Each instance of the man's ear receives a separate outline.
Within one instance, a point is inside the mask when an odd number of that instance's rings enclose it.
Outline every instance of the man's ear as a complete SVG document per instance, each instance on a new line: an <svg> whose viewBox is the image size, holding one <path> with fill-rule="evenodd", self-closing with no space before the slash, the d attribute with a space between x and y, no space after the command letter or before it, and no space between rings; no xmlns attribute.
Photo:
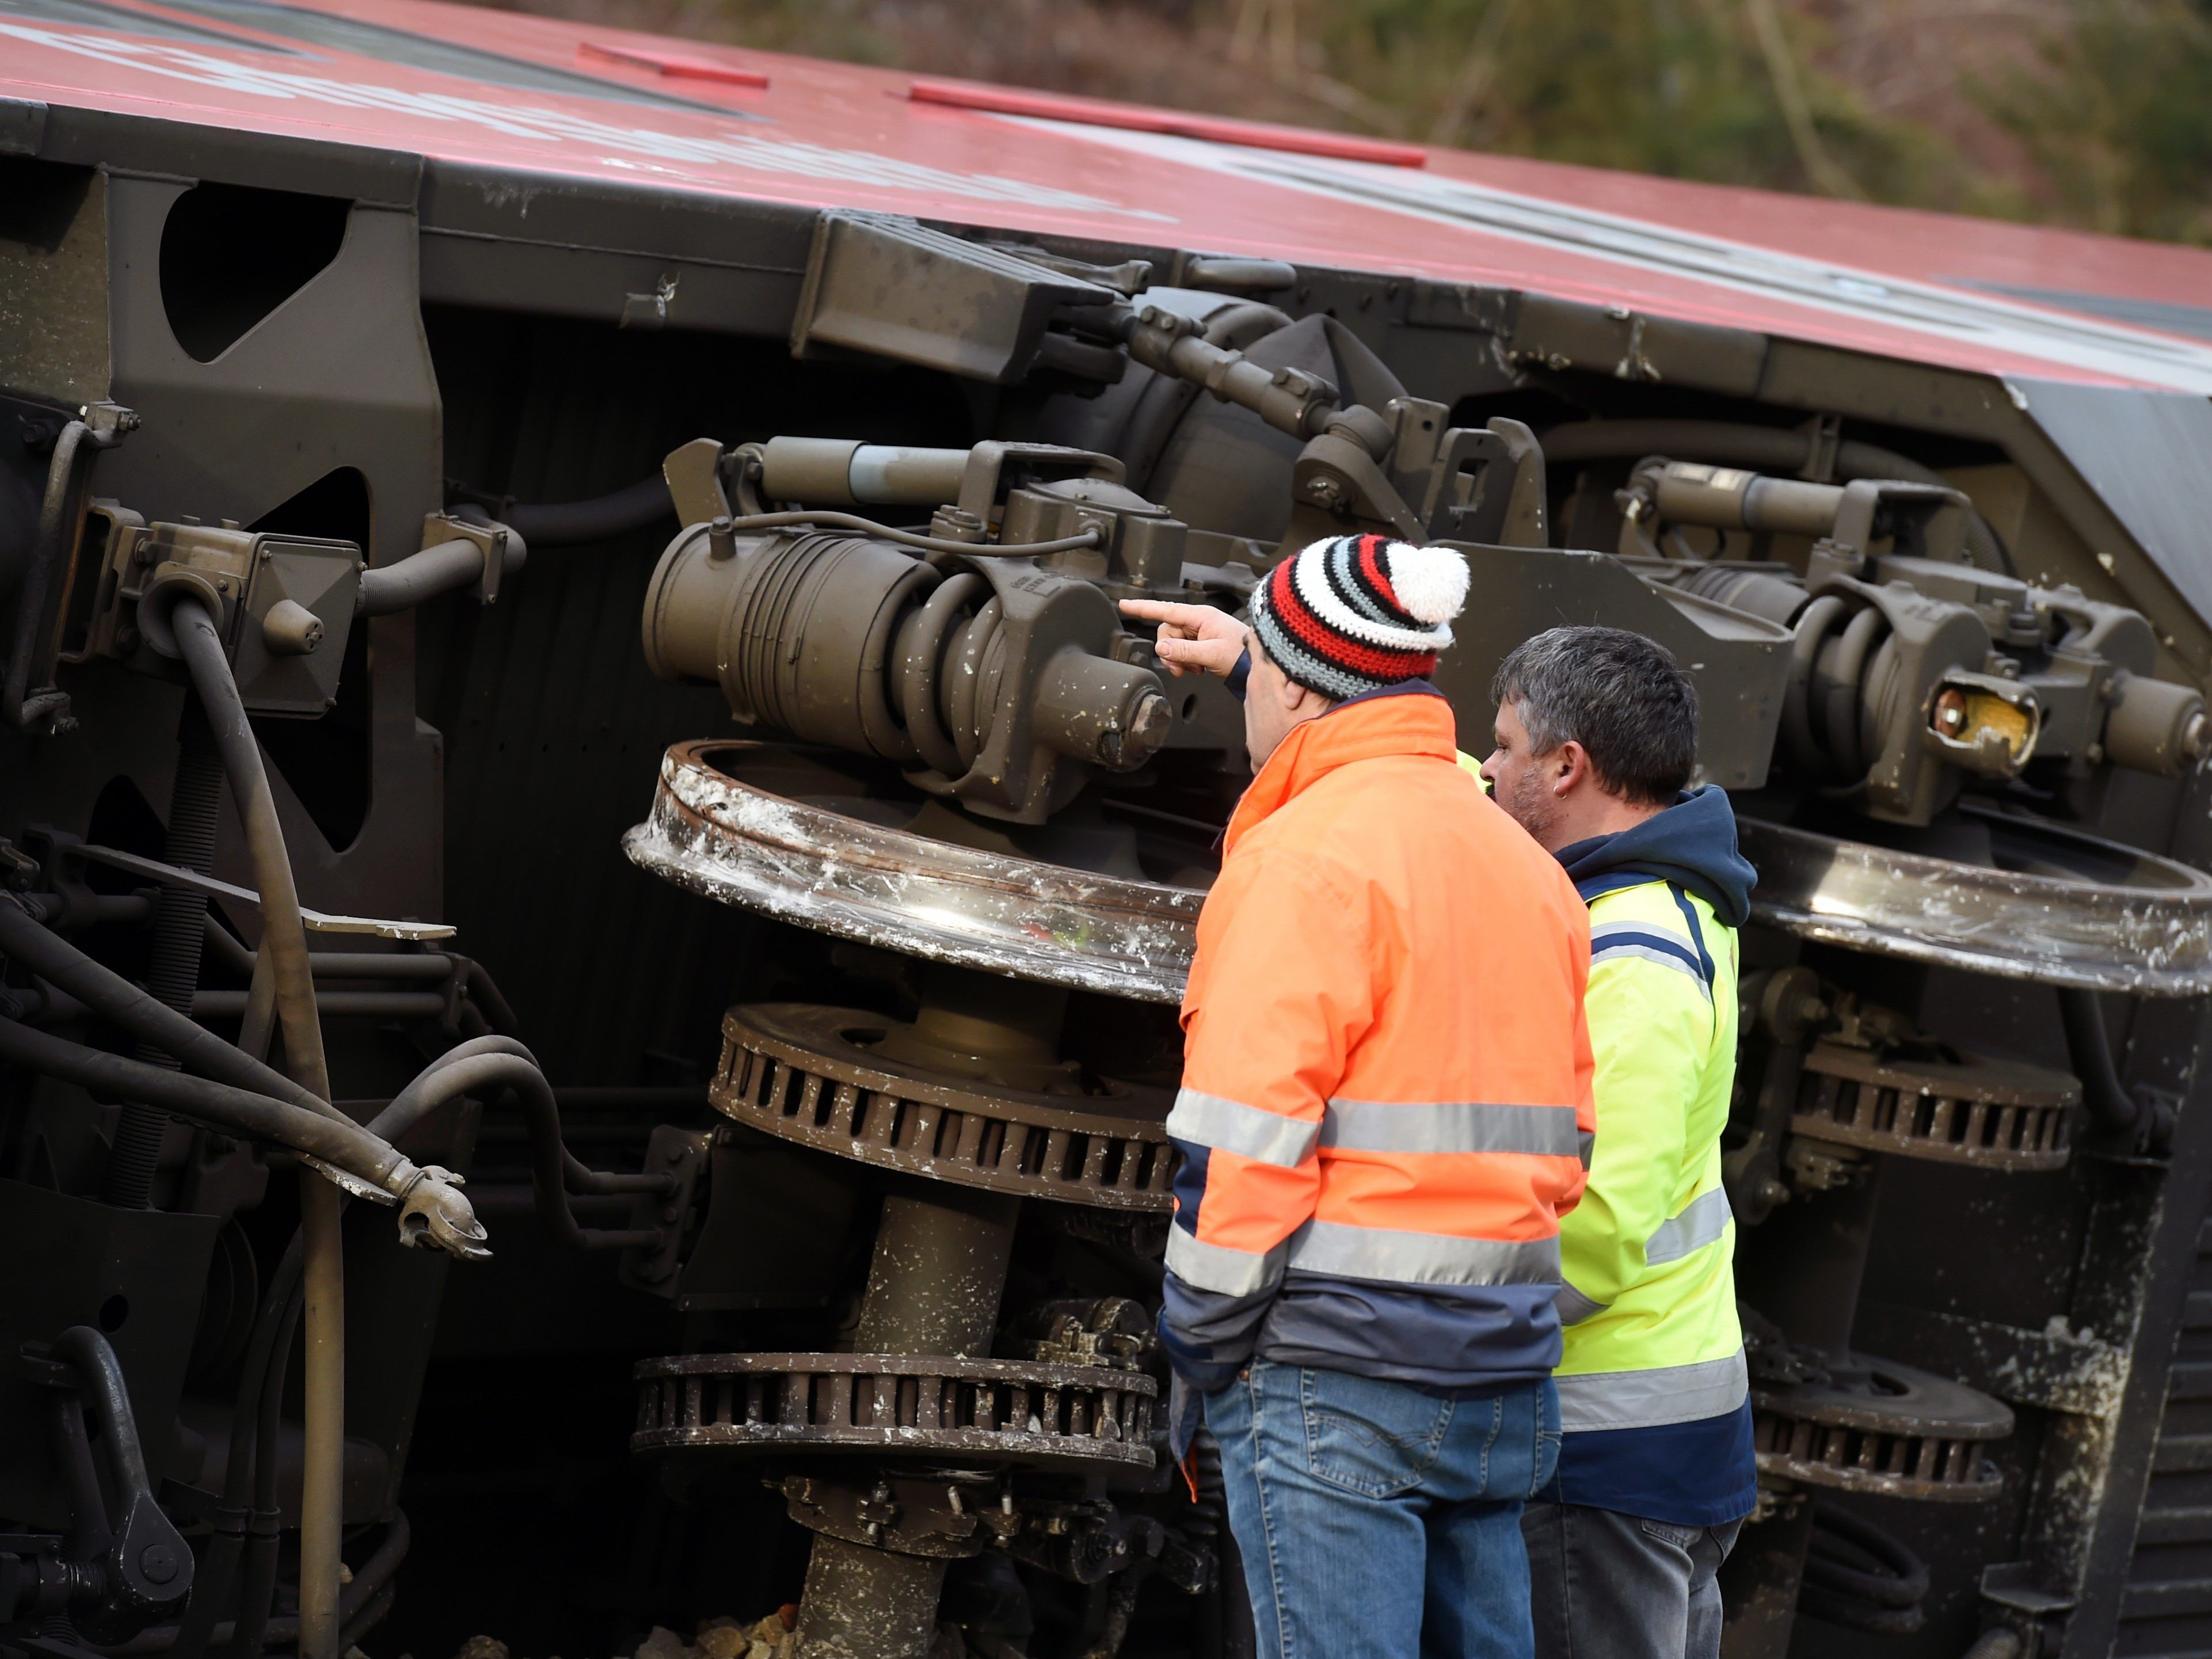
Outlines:
<svg viewBox="0 0 2212 1659"><path fill-rule="evenodd" d="M1281 705L1288 714L1302 714L1312 704L1326 701L1316 692L1284 675L1281 681L1283 688Z"/></svg>
<svg viewBox="0 0 2212 1659"><path fill-rule="evenodd" d="M1548 766L1553 776L1553 790L1555 795L1563 797L1594 777L1587 752L1578 741L1568 738L1555 750Z"/></svg>

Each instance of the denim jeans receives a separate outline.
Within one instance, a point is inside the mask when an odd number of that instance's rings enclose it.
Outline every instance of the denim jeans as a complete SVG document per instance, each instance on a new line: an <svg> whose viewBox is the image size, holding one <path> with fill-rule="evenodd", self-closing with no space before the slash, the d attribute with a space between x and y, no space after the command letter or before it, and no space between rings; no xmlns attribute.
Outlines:
<svg viewBox="0 0 2212 1659"><path fill-rule="evenodd" d="M1522 1520L1533 1580L1533 1602L1538 1653L1545 1659L1718 1659L1722 1626L1722 1601L1716 1575L1734 1544L1741 1522L1711 1527L1680 1525L1586 1506L1543 1502L1530 1504Z"/></svg>
<svg viewBox="0 0 2212 1659"><path fill-rule="evenodd" d="M1560 1428L1555 1393L1549 1379L1488 1397L1450 1400L1405 1385L1341 1372L1255 1362L1231 1386L1206 1398L1206 1423L1220 1443L1229 1519L1243 1565L1261 1659L1533 1659L1528 1563L1519 1523L1524 1502L1553 1477Z"/></svg>

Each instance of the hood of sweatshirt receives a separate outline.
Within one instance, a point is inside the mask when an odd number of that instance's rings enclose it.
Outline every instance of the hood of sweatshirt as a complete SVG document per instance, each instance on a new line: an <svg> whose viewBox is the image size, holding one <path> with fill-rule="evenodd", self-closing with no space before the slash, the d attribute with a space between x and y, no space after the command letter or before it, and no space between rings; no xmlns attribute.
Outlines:
<svg viewBox="0 0 2212 1659"><path fill-rule="evenodd" d="M1725 791L1711 784L1683 794L1672 805L1632 829L1579 842L1559 850L1557 856L1586 903L1607 892L1654 879L1670 881L1707 901L1723 924L1740 928L1749 917L1749 896L1758 872L1738 852L1735 816Z"/></svg>

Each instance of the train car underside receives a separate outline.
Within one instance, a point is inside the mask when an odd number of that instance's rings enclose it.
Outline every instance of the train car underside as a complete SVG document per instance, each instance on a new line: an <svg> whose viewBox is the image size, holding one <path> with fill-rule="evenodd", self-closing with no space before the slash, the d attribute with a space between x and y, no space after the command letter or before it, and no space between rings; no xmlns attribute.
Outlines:
<svg viewBox="0 0 2212 1659"><path fill-rule="evenodd" d="M1214 1465L1187 1489L1161 1455L1157 1310L1182 976L1218 830L1247 775L1237 708L1218 685L1165 677L1111 600L1161 596L1237 608L1279 550L1352 527L1463 545L1476 590L1440 679L1480 751L1498 657L1555 621L1607 621L1665 642L1700 684L1704 777L1731 790L1761 883L1744 949L1745 1047L1728 1157L1762 1464L1762 1505L1728 1571L1730 1656L2150 1654L2210 1646L2212 1319L2199 1249L2212 1141L2199 1065L2212 963L2203 699L2212 623L2146 555L2135 516L2157 492L2158 396L2039 386L1526 292L899 219L563 188L526 201L341 153L206 141L191 161L118 119L88 154L0 155L1 547L6 549L0 1229L10 1242L0 1431L0 1646L24 1655L446 1652L478 1632L532 1656L627 1653L659 1625L727 1659L792 1603L799 1650L873 1659L1249 1655Z"/></svg>

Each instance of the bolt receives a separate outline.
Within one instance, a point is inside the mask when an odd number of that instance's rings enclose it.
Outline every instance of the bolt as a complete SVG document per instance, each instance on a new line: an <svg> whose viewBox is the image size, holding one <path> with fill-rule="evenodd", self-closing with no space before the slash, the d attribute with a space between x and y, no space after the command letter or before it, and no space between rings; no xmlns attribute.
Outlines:
<svg viewBox="0 0 2212 1659"><path fill-rule="evenodd" d="M1931 709L1930 726L1940 735L1948 738L1957 738L1965 727L1968 712L1967 700L1964 693L1954 687L1946 690L1938 696Z"/></svg>
<svg viewBox="0 0 2212 1659"><path fill-rule="evenodd" d="M139 1554L138 1565L143 1575L150 1582L158 1585L169 1583L177 1577L179 1564L174 1551L167 1544L155 1543L145 1547Z"/></svg>

